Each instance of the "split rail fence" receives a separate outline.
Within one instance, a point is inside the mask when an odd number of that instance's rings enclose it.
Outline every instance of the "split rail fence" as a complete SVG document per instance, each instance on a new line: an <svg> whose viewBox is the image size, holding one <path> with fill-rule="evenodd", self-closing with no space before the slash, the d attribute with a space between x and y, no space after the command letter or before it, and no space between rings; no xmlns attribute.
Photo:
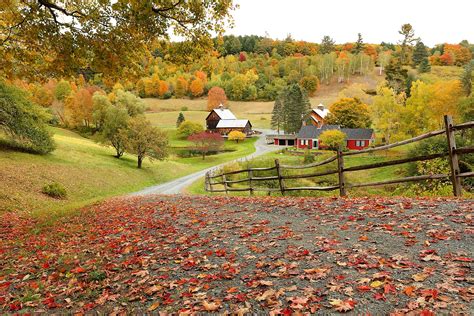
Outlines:
<svg viewBox="0 0 474 316"><path fill-rule="evenodd" d="M462 196L462 190L461 179L465 177L474 177L474 172L460 172L459 161L459 155L474 153L474 146L456 148L455 131L474 128L474 121L454 125L451 116L444 116L445 129L434 131L409 139L391 144L357 151L343 152L340 148L336 155L319 162L300 166L282 165L277 158L274 166L265 168L251 168L217 174L207 171L205 179L205 189L209 192L219 192L248 191L251 195L256 191L273 192L279 192L283 195L287 192L292 191L313 190L326 191L339 190L340 196L346 196L347 190L351 188L379 186L400 183L432 180L449 178L452 183L454 196ZM448 157L450 168L450 174L434 174L413 176L383 181L352 184L345 182L345 173L402 164L412 162L432 160L443 157ZM435 137L444 133L449 148L447 153L439 153L380 162L349 167L344 167L344 157L385 150ZM338 174L338 183L330 186L291 187L286 185L285 180L321 177L334 174ZM284 175L282 171L290 169L307 169L325 165L337 160L337 168L324 171L293 175ZM256 187L256 182L269 180L278 181L278 188L270 188ZM253 172L272 171L276 170L276 175L260 177L253 176ZM247 179L227 180L229 176L247 172ZM231 187L233 184L248 182L248 187Z"/></svg>

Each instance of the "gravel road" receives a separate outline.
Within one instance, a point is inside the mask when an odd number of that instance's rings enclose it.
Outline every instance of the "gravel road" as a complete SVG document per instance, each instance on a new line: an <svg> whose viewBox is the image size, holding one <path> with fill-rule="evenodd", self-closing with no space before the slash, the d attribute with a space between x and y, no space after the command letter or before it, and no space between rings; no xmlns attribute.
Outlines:
<svg viewBox="0 0 474 316"><path fill-rule="evenodd" d="M135 196L138 195L161 194L178 194L182 193L184 189L192 184L192 183L205 176L206 172L229 163L227 162L222 164L211 167L168 182L146 188L137 192L130 194ZM281 148L270 145L267 145L265 139L265 134L275 133L271 130L257 130L263 133L258 136L259 138L255 143L256 151L250 155L235 160L233 161L238 161L253 158L267 153L273 151L280 149Z"/></svg>

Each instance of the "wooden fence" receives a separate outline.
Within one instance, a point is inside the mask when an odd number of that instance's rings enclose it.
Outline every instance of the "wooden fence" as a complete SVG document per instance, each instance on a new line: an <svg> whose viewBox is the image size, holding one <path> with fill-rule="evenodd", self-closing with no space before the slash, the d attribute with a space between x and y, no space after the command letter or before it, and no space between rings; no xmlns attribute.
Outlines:
<svg viewBox="0 0 474 316"><path fill-rule="evenodd" d="M457 148L455 140L455 132L466 129L474 128L474 121L454 125L451 116L444 116L445 129L430 132L410 139L391 144L358 151L343 152L340 148L336 155L319 162L298 166L282 165L277 158L274 166L266 168L251 168L218 174L206 173L205 188L207 192L220 192L247 191L252 195L255 191L274 192L279 192L283 195L289 191L312 190L328 191L339 190L340 196L346 196L348 188L369 187L400 183L449 178L453 186L453 194L458 197L462 195L461 178L474 176L474 172L460 173L459 160L460 155L474 152L474 146ZM420 161L426 161L443 157L448 157L450 168L450 174L436 174L413 176L383 181L351 184L345 182L345 174L349 172L371 169ZM427 139L445 133L449 151L445 153L439 153L361 165L345 168L344 163L344 157L385 150ZM290 187L285 185L285 180L292 179L314 178L334 174L338 174L338 183L330 186ZM290 169L307 169L325 165L337 160L337 168L321 172L293 175L284 175L281 170ZM278 182L278 188L266 188L256 187L255 182L272 180ZM276 176L254 177L253 172L276 171ZM247 179L227 180L228 176L247 172ZM248 182L248 187L231 187L230 185ZM215 188L216 185L222 185L223 189Z"/></svg>

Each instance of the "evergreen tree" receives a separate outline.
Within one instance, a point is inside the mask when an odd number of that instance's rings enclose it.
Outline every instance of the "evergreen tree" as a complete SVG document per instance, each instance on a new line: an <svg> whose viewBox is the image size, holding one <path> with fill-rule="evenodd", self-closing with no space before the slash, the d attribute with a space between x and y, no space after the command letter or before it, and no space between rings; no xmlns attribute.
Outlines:
<svg viewBox="0 0 474 316"><path fill-rule="evenodd" d="M353 54L358 54L362 52L364 48L365 45L364 45L361 33L358 33L358 38L352 51Z"/></svg>
<svg viewBox="0 0 474 316"><path fill-rule="evenodd" d="M427 57L424 57L420 63L418 67L419 74L420 73L426 73L431 71L431 66L429 62Z"/></svg>
<svg viewBox="0 0 474 316"><path fill-rule="evenodd" d="M319 53L324 54L330 53L335 50L335 43L333 39L329 36L324 36L320 45L319 49Z"/></svg>
<svg viewBox="0 0 474 316"><path fill-rule="evenodd" d="M275 101L272 113L271 124L272 128L277 130L278 134L280 133L280 127L282 126L284 119L284 111L283 104L280 97L277 97Z"/></svg>
<svg viewBox="0 0 474 316"><path fill-rule="evenodd" d="M310 109L310 103L305 91L297 84L293 84L288 86L284 89L282 93L283 110L284 115L283 128L286 133L294 133L298 132L302 125L302 121L309 111Z"/></svg>
<svg viewBox="0 0 474 316"><path fill-rule="evenodd" d="M465 65L464 71L461 76L461 80L462 86L464 91L467 96L471 95L472 91L472 81L473 63L471 62Z"/></svg>
<svg viewBox="0 0 474 316"><path fill-rule="evenodd" d="M412 62L414 67L418 66L423 60L424 59L428 57L428 54L426 46L424 45L422 41L418 40L415 46L415 47L412 58Z"/></svg>
<svg viewBox="0 0 474 316"><path fill-rule="evenodd" d="M403 69L399 59L392 59L388 65L385 70L386 74L385 78L389 87L392 88L395 94L399 94L404 91L405 91L408 78L408 71L405 69Z"/></svg>
<svg viewBox="0 0 474 316"><path fill-rule="evenodd" d="M403 35L404 39L400 42L401 46L401 52L400 56L402 64L406 64L408 59L407 57L409 45L411 47L412 43L418 39L416 38L415 37L414 30L411 24L403 24L400 31L399 30L399 34Z"/></svg>
<svg viewBox="0 0 474 316"><path fill-rule="evenodd" d="M177 119L176 126L177 127L179 127L181 124L182 123L185 121L185 118L182 112L180 112Z"/></svg>

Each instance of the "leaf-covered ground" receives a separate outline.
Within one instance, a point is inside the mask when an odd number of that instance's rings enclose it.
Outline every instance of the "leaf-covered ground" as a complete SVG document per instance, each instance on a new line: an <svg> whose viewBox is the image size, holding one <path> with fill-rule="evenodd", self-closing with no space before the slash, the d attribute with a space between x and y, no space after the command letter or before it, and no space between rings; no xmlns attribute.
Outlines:
<svg viewBox="0 0 474 316"><path fill-rule="evenodd" d="M379 198L340 199L153 196L112 200L83 211L79 216L68 218L52 227L38 228L38 223L11 213L4 214L0 222L0 311L9 312L148 312L271 312L287 314L294 312L336 313L340 312L382 314L411 312L415 314L450 313L470 314L474 309L474 288L473 265L474 251L473 200L468 200Z"/></svg>

